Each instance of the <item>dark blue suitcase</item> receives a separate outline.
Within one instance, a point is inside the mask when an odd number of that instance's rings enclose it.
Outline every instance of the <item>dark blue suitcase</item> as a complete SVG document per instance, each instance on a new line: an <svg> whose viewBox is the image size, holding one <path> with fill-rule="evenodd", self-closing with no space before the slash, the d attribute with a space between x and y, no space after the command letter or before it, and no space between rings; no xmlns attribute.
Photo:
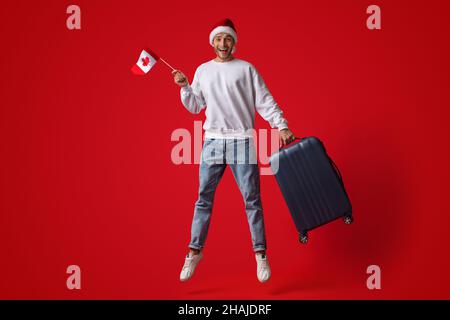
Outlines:
<svg viewBox="0 0 450 320"><path fill-rule="evenodd" d="M317 137L306 137L272 155L270 159L271 170L274 174L294 221L296 228L299 233L299 241L304 244L308 242L308 231L342 217L346 224L351 224L353 221L351 204L343 183L342 177L337 167L328 155L322 142Z"/></svg>

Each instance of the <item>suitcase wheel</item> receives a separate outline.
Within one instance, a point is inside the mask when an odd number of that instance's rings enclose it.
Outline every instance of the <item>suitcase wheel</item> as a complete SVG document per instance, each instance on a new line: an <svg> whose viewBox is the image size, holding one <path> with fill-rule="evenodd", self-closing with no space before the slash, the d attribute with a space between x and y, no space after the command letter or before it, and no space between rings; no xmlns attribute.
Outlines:
<svg viewBox="0 0 450 320"><path fill-rule="evenodd" d="M299 242L303 244L306 244L308 241L308 236L306 232L302 233L300 233L299 236Z"/></svg>
<svg viewBox="0 0 450 320"><path fill-rule="evenodd" d="M347 216L343 218L344 223L348 225L353 223L353 217L351 216Z"/></svg>

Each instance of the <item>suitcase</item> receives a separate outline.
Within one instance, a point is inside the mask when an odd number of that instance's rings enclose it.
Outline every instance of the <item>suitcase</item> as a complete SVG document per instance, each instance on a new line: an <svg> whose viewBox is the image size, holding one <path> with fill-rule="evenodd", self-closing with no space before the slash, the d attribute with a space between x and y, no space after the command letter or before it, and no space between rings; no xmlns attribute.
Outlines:
<svg viewBox="0 0 450 320"><path fill-rule="evenodd" d="M342 177L336 165L328 155L322 142L317 137L306 137L295 143L281 149L270 157L271 170L274 174L291 214L298 232L300 243L304 244L308 243L308 231L342 217L345 224L351 224L353 221L351 204L343 183Z"/></svg>

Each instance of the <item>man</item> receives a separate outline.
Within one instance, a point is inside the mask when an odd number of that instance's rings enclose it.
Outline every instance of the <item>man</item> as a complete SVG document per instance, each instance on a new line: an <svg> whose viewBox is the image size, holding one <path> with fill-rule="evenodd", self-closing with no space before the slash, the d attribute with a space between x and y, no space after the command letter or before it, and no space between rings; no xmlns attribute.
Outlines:
<svg viewBox="0 0 450 320"><path fill-rule="evenodd" d="M260 178L253 138L253 132L255 109L272 127L280 129L280 138L282 146L291 142L296 138L289 129L281 111L255 67L249 63L234 57L237 40L236 28L231 20L225 19L213 27L209 37L210 44L214 47L216 58L201 65L196 70L191 86L186 76L178 70L173 71L174 80L181 88L181 99L184 107L192 113L197 114L204 109L206 114L204 143L200 163L199 186L199 196L196 202L191 230L190 250L186 257L180 276L182 282L190 279L203 255L202 251L206 238L210 221L215 191L227 165L229 165L243 196L257 264L257 277L260 282L265 282L272 276L266 253L266 239L260 193Z"/></svg>

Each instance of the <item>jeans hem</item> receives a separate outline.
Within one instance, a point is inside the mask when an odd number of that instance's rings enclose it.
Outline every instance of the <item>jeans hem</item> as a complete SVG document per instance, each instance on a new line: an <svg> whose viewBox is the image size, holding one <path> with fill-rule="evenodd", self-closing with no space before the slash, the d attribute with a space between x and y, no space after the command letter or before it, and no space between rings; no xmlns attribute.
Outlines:
<svg viewBox="0 0 450 320"><path fill-rule="evenodd" d="M200 250L204 247L200 246L191 244L190 243L188 247L191 249Z"/></svg>
<svg viewBox="0 0 450 320"><path fill-rule="evenodd" d="M267 246L258 246L253 248L254 252L263 251L267 250L266 247Z"/></svg>

